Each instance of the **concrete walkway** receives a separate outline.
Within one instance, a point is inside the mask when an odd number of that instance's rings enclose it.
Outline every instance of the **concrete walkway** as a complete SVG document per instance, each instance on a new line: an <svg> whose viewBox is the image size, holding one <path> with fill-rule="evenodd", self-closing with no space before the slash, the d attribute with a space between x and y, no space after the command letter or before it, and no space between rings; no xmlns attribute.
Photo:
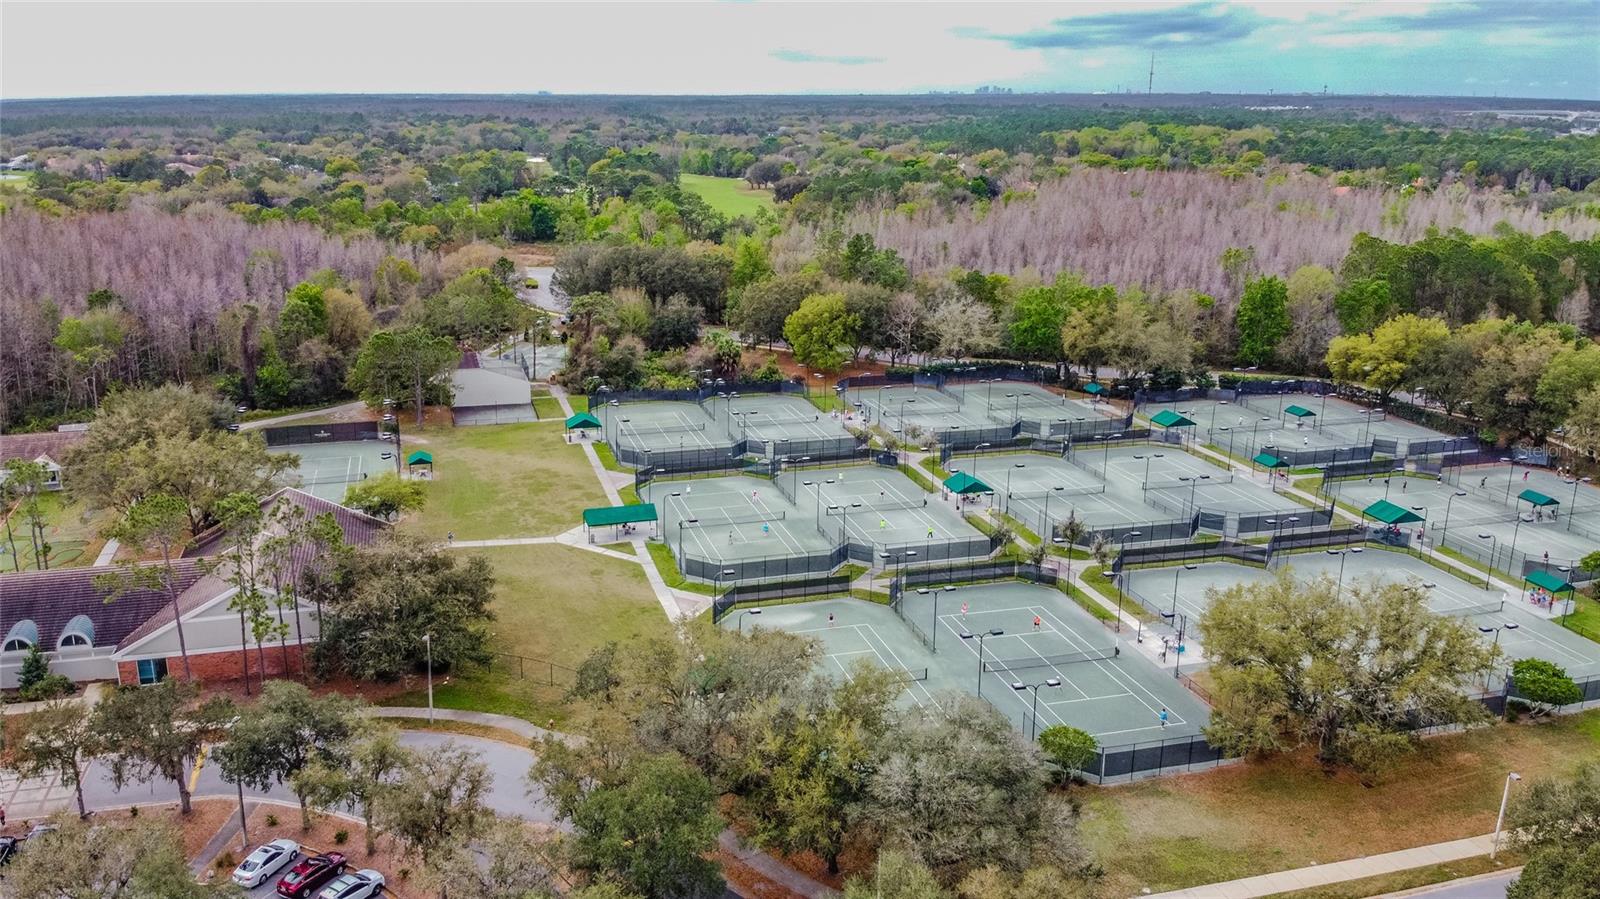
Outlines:
<svg viewBox="0 0 1600 899"><path fill-rule="evenodd" d="M444 720L495 728L517 734L530 741L548 739L569 743L582 742L581 737L539 727L523 719L499 714L465 710L435 708L431 713L434 720ZM418 720L428 720L431 711L424 707L389 707L375 706L368 711L373 717Z"/></svg>
<svg viewBox="0 0 1600 899"><path fill-rule="evenodd" d="M765 878L801 895L815 899L830 899L840 896L838 892L785 865L760 851L744 846L732 829L725 829L719 836L719 844L722 849Z"/></svg>
<svg viewBox="0 0 1600 899"><path fill-rule="evenodd" d="M275 426L303 419L325 415L334 415L355 412L367 408L366 402L356 401L329 407L241 423L239 427L241 431L253 430Z"/></svg>
<svg viewBox="0 0 1600 899"><path fill-rule="evenodd" d="M1480 836L1336 862L1151 895L1150 899L1249 899L1429 866L1488 854L1492 847L1493 834Z"/></svg>

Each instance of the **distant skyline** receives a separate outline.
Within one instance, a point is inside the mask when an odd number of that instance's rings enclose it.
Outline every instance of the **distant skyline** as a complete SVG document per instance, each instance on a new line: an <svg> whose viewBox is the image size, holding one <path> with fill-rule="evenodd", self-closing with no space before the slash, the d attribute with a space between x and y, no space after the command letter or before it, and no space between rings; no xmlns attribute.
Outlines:
<svg viewBox="0 0 1600 899"><path fill-rule="evenodd" d="M1297 93L1462 95L1600 100L1600 0L1468 2L1122 2L1020 3L856 2L450 3L428 2L22 2L0 3L0 99L175 94L350 93L783 94L967 91L986 85L1024 91L1145 92L1153 52L1155 93Z"/></svg>

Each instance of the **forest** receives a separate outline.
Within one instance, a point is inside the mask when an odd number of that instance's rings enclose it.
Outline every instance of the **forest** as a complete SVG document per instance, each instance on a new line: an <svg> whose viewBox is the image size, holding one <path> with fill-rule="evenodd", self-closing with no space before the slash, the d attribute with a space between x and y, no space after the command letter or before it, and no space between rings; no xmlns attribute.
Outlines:
<svg viewBox="0 0 1600 899"><path fill-rule="evenodd" d="M1485 104L1315 97L1287 112L1241 98L1021 96L988 97L646 98L506 97L365 98L30 101L6 104L0 156L21 163L0 186L0 426L25 429L82 419L113 390L176 380L209 386L254 409L292 408L376 392L396 374L378 361L401 346L435 367L512 332L544 331L551 324L517 300L524 259L553 259L570 320L547 336L569 342L568 385L683 386L707 368L745 377L777 377L777 369L741 359L741 347L786 345L799 361L825 372L871 353L889 364L997 357L1103 367L1129 380L1179 384L1239 365L1326 376L1338 372L1328 348L1342 338L1372 340L1388 322L1416 317L1468 335L1474 353L1509 340L1588 355L1600 318L1600 140L1558 117L1505 123ZM680 173L729 178L771 193L777 209L729 216L679 181ZM1573 402L1510 425L1524 436L1548 433ZM1484 333L1539 336L1488 341Z"/></svg>

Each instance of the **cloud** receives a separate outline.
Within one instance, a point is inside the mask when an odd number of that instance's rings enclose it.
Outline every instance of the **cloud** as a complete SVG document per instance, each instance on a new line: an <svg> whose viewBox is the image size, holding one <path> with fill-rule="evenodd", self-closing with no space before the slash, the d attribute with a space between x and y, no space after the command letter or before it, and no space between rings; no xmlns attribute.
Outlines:
<svg viewBox="0 0 1600 899"><path fill-rule="evenodd" d="M783 62L798 63L818 63L851 66L867 65L886 62L886 58L875 56L821 54L791 49L779 49L771 51L770 56Z"/></svg>
<svg viewBox="0 0 1600 899"><path fill-rule="evenodd" d="M1018 49L1079 49L1112 47L1209 46L1229 43L1251 36L1263 23L1261 18L1242 8L1201 3L1167 9L1101 13L1053 20L1047 27L1015 34L969 33L1005 42Z"/></svg>

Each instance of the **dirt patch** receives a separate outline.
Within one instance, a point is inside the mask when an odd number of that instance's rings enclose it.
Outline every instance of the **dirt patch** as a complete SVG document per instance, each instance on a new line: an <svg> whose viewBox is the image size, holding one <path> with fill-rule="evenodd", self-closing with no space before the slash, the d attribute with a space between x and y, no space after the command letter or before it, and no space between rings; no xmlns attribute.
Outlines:
<svg viewBox="0 0 1600 899"><path fill-rule="evenodd" d="M799 379L807 383L813 389L832 390L839 380L850 377L871 374L882 374L889 368L885 363L870 360L848 363L840 372L831 374L816 371L796 362L791 351L784 349L773 349L755 348L744 351L742 365L759 368L769 358L775 358L781 372L786 379Z"/></svg>

